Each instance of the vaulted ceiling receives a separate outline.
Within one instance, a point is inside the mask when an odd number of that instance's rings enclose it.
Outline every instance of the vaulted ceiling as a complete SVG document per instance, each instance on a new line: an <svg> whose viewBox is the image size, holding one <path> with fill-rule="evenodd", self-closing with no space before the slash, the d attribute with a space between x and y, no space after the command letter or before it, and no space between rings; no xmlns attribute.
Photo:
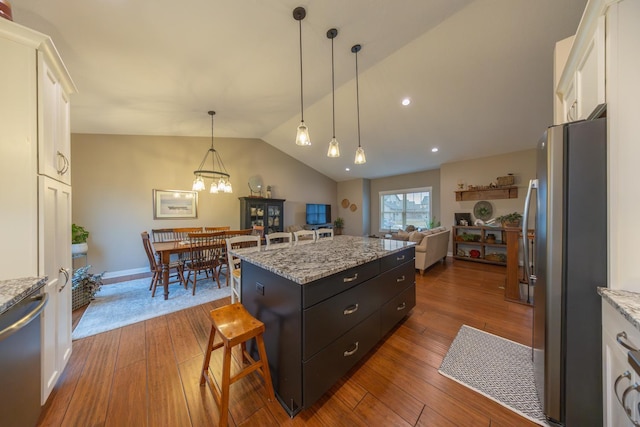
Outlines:
<svg viewBox="0 0 640 427"><path fill-rule="evenodd" d="M63 3L46 0L13 1L13 17L16 22L51 36L80 92L72 97L71 126L74 133L211 136L209 110L216 110L215 137L259 138L337 181L379 177L436 168L443 163L533 148L541 132L552 122L553 52L555 42L574 34L587 0L330 0L300 2L292 0L187 0L180 2L161 0L68 0ZM299 27L291 13L296 6L305 6L308 15L302 22L305 121L310 129L312 147L299 147L293 143L300 115ZM325 33L334 26L339 32L334 41L336 134L341 150L341 158L327 158L326 151L332 135L331 44ZM367 164L353 165L357 139L354 43L363 45L358 57L360 100L361 142L367 156ZM409 107L400 105L405 96L411 99ZM224 157L224 143L216 146Z"/></svg>

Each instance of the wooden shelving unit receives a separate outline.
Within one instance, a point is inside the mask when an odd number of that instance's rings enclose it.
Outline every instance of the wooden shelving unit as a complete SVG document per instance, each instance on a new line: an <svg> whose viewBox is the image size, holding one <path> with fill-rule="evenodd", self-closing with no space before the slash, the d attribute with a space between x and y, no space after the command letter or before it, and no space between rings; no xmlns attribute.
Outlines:
<svg viewBox="0 0 640 427"><path fill-rule="evenodd" d="M452 236L453 242L453 254L455 259L499 265L507 265L507 245L505 229L499 227L477 226L452 226L453 232ZM473 240L463 240L463 236L478 236ZM487 241L488 235L493 235L496 239ZM477 257L471 255L474 250L479 252ZM485 259L488 255L491 259Z"/></svg>
<svg viewBox="0 0 640 427"><path fill-rule="evenodd" d="M494 188L478 190L467 190L455 191L456 197L456 201L472 201L492 199L501 199L518 198L518 186L510 186L506 187Z"/></svg>

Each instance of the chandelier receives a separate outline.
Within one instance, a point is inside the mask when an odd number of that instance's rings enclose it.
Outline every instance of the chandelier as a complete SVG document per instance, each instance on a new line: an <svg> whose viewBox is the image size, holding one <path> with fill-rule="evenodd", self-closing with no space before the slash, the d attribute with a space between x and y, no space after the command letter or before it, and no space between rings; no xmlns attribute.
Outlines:
<svg viewBox="0 0 640 427"><path fill-rule="evenodd" d="M201 191L205 189L204 178L213 179L210 188L210 193L232 193L232 186L230 182L230 176L225 167L218 153L214 148L213 141L214 143L213 132L215 110L207 112L211 117L211 146L206 153L197 170L193 172L196 178L193 182L192 191ZM210 154L211 154L211 170L204 169Z"/></svg>

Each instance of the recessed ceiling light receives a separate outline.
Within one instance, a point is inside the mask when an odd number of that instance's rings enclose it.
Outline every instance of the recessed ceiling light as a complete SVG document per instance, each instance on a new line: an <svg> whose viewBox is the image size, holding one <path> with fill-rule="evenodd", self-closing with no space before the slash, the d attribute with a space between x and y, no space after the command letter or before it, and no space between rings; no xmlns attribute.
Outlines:
<svg viewBox="0 0 640 427"><path fill-rule="evenodd" d="M432 153L433 151L434 153L439 151L440 150L436 147L435 147L431 149Z"/></svg>
<svg viewBox="0 0 640 427"><path fill-rule="evenodd" d="M350 171L350 168L348 167L344 169L347 171Z"/></svg>
<svg viewBox="0 0 640 427"><path fill-rule="evenodd" d="M411 101L411 99L407 97L407 98L402 99L401 103L402 103L403 106L407 106L410 105Z"/></svg>

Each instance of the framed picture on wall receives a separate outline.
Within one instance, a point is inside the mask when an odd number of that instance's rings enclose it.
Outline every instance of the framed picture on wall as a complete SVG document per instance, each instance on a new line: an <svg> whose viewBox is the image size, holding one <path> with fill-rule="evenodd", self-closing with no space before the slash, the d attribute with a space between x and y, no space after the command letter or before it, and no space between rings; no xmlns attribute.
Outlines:
<svg viewBox="0 0 640 427"><path fill-rule="evenodd" d="M153 189L153 215L154 219L192 219L197 218L197 209L198 193L194 191L168 190L161 190Z"/></svg>

